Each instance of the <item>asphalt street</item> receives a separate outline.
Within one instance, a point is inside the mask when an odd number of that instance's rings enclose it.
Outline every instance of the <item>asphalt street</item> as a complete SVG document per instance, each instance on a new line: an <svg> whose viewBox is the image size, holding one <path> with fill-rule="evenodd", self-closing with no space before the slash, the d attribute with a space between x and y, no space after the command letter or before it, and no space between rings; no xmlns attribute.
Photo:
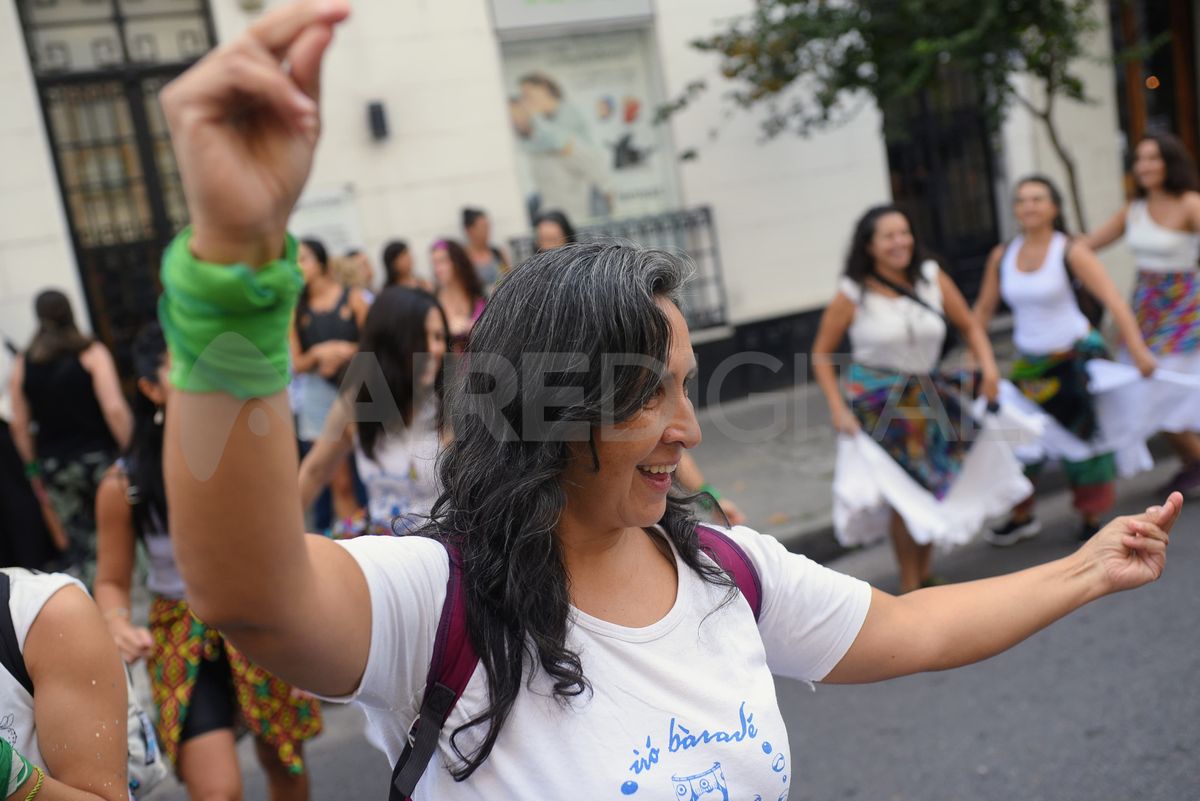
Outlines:
<svg viewBox="0 0 1200 801"><path fill-rule="evenodd" d="M788 723L796 776L790 801L1133 801L1198 801L1200 792L1200 502L1192 502L1175 530L1165 577L1151 587L1098 601L990 662L946 673L922 675L866 687L810 687L780 680L779 699ZM309 749L314 799L385 799L389 775L385 759L364 740L362 717L353 709L327 707L328 729ZM1065 556L1074 548L1075 525L1063 493L1041 500L1040 512L1046 529L1040 537L1002 551L978 543L937 559L936 572L954 581L982 578ZM894 569L888 549L878 547L841 557L832 566L894 591ZM1155 500L1151 489L1165 477L1163 468L1121 485L1119 512L1137 511ZM241 744L247 799L266 799L265 787L248 741ZM182 801L187 797L177 785L155 792L152 801Z"/></svg>

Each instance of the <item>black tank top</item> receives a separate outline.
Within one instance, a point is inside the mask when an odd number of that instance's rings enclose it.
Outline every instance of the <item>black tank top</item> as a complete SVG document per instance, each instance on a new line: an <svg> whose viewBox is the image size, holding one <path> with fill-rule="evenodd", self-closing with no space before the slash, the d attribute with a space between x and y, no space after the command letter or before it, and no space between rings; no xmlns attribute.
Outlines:
<svg viewBox="0 0 1200 801"><path fill-rule="evenodd" d="M69 355L45 362L26 361L23 388L33 421L37 423L36 448L39 457L63 457L95 451L116 451L116 444L105 420L93 388L92 376L83 366L78 355Z"/></svg>
<svg viewBox="0 0 1200 801"><path fill-rule="evenodd" d="M297 328L301 347L305 352L313 346L328 341L344 341L357 342L359 338L359 330L356 318L349 304L350 290L345 289L335 307L329 311L319 312L307 307L300 311Z"/></svg>

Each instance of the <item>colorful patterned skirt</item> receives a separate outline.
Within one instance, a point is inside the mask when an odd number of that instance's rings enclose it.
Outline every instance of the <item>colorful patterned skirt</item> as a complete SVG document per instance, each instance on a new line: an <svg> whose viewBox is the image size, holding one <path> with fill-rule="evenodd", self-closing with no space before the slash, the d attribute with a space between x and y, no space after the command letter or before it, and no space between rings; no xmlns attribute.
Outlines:
<svg viewBox="0 0 1200 801"><path fill-rule="evenodd" d="M1142 335L1150 349L1159 357L1196 353L1200 348L1200 271L1192 270L1173 272L1139 271L1133 302L1134 309Z"/></svg>
<svg viewBox="0 0 1200 801"><path fill-rule="evenodd" d="M150 608L150 627L154 640L154 651L148 662L153 700L158 710L157 732L162 748L176 766L184 724L202 660L215 660L224 648L232 673L232 683L243 724L256 738L274 748L281 762L294 775L302 774L305 767L296 745L317 735L323 728L319 701L275 677L248 660L215 630L205 625L192 614L186 602L156 597Z"/></svg>
<svg viewBox="0 0 1200 801"><path fill-rule="evenodd" d="M944 498L961 470L966 454L979 432L979 425L968 412L963 401L963 395L974 395L976 379L969 373L910 375L853 364L849 372L847 388L850 407L864 431L919 484L938 499Z"/></svg>
<svg viewBox="0 0 1200 801"><path fill-rule="evenodd" d="M1004 514L1033 491L1012 448L1013 433L997 415L985 413L982 400L972 400L977 390L977 378L969 373L909 375L854 364L846 374L848 402L862 429L857 435L840 437L833 485L834 527L838 540L845 546L866 545L886 537L894 514L899 516L915 542L948 548L970 542L988 520Z"/></svg>

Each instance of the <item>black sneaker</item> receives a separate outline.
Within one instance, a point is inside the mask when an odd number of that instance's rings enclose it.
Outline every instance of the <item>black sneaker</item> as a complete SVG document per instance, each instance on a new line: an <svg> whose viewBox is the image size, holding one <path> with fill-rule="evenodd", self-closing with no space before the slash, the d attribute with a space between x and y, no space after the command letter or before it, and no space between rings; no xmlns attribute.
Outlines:
<svg viewBox="0 0 1200 801"><path fill-rule="evenodd" d="M986 529L983 535L984 540L993 546L1006 547L1014 545L1022 540L1032 538L1041 532L1041 525L1036 517L1030 517L1027 521L1018 522L1010 518L1005 525L997 529Z"/></svg>
<svg viewBox="0 0 1200 801"><path fill-rule="evenodd" d="M1079 533L1079 542L1086 542L1092 538L1099 531L1102 526L1098 523L1091 523L1087 521L1083 521Z"/></svg>

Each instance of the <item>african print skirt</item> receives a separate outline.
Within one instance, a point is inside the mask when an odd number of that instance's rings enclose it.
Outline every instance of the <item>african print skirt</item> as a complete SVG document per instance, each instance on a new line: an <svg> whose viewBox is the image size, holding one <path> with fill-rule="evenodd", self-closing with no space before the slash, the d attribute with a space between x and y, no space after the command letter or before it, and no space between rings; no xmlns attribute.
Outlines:
<svg viewBox="0 0 1200 801"><path fill-rule="evenodd" d="M1138 273L1133 305L1142 335L1148 346L1156 356L1169 356L1179 354L1190 354L1200 351L1200 272L1193 270L1174 272L1159 272L1143 270Z"/></svg>
<svg viewBox="0 0 1200 801"><path fill-rule="evenodd" d="M221 648L226 651L232 673L232 683L243 724L258 739L274 748L282 764L295 776L304 772L304 765L296 745L319 734L322 729L320 701L273 676L247 659L215 630L207 626L192 614L186 602L157 597L150 608L150 628L154 641L154 651L147 664L151 682L153 700L158 710L157 733L163 749L176 766L184 723L201 662L217 658Z"/></svg>

